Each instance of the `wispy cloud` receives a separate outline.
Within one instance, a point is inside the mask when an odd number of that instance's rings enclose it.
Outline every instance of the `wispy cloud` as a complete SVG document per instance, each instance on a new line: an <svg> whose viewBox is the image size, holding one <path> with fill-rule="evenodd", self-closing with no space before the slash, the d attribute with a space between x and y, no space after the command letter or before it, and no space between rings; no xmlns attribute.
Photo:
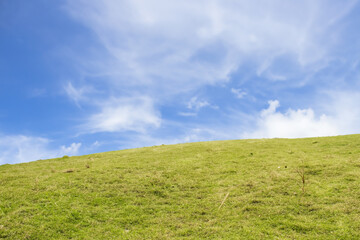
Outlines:
<svg viewBox="0 0 360 240"><path fill-rule="evenodd" d="M332 117L341 134L360 133L360 124L359 126L360 118L360 110L359 106L360 98L360 92L352 90L348 90L344 91L326 91L325 94L324 100L319 103L324 112L328 115Z"/></svg>
<svg viewBox="0 0 360 240"><path fill-rule="evenodd" d="M64 89L69 98L79 107L81 102L84 101L90 102L90 101L87 96L89 94L96 92L91 86L84 85L79 88L74 87L72 83L70 82L68 82L64 87Z"/></svg>
<svg viewBox="0 0 360 240"><path fill-rule="evenodd" d="M95 32L110 56L113 62L105 72L112 74L111 81L120 82L124 85L134 84L164 86L169 91L174 92L185 91L203 84L212 84L228 80L230 73L234 71L245 61L252 61L258 65L258 73L271 79L287 79L289 72L279 66L287 62L295 71L309 73L325 62L336 38L330 39L326 37L329 33L335 34L334 25L353 5L355 1L343 1L341 5L324 1L312 1L290 2L281 0L269 2L260 0L254 2L222 1L172 2L160 0L141 1L89 0L68 1L67 8L71 15Z"/></svg>
<svg viewBox="0 0 360 240"><path fill-rule="evenodd" d="M46 138L29 136L19 135L0 135L0 164L9 163L16 163L27 162L36 160L60 157L64 155L77 155L81 146L81 143L73 143L69 146L61 146L57 148L50 147L51 140Z"/></svg>
<svg viewBox="0 0 360 240"><path fill-rule="evenodd" d="M246 92L241 89L239 89L231 88L231 91L236 97L237 98L241 99L242 98L246 95L247 95L247 92Z"/></svg>
<svg viewBox="0 0 360 240"><path fill-rule="evenodd" d="M178 114L181 116L189 117L196 116L197 116L197 113L195 112L179 112Z"/></svg>
<svg viewBox="0 0 360 240"><path fill-rule="evenodd" d="M198 97L192 97L188 103L187 104L187 108L193 110L197 111L202 108L209 106L211 105L207 102L209 101L203 100L199 100Z"/></svg>
<svg viewBox="0 0 360 240"><path fill-rule="evenodd" d="M83 131L87 133L92 132L92 133L99 132L115 132L132 131L144 133L148 128L158 128L161 124L161 117L159 112L154 107L154 105L151 99L146 97L140 97L138 98L113 98L107 101L108 102L99 103L100 107L100 112L91 115L84 125L82 125Z"/></svg>

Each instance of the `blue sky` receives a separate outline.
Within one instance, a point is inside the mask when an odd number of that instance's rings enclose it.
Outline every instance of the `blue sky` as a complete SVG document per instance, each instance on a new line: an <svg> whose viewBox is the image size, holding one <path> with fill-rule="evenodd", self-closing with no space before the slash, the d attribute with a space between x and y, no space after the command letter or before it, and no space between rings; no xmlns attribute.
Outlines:
<svg viewBox="0 0 360 240"><path fill-rule="evenodd" d="M30 1L4 0L0 2L0 164L25 162L68 155L77 155L136 147L187 142L228 139L285 137L292 138L360 133L360 4L356 1L309 1L260 0L252 1L218 0L182 1L156 0L72 0L56 1L34 0Z"/></svg>

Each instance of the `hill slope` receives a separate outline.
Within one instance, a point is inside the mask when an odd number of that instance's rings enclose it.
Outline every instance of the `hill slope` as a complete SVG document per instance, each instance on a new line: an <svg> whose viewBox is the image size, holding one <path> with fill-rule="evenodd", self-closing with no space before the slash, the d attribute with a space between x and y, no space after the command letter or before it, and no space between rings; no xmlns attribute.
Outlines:
<svg viewBox="0 0 360 240"><path fill-rule="evenodd" d="M0 166L0 238L19 239L165 239L179 238L200 239L303 239L360 239L360 134L336 137L295 139L244 140L205 142L141 148L66 158L53 159L21 164ZM303 186L301 175L306 178Z"/></svg>

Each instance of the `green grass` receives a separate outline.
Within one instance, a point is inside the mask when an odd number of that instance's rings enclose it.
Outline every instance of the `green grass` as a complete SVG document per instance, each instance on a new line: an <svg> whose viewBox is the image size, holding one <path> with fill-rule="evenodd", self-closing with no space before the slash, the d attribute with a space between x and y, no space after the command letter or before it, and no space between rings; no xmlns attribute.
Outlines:
<svg viewBox="0 0 360 240"><path fill-rule="evenodd" d="M11 239L277 239L360 239L360 134L336 137L295 139L240 140L193 143L150 147L102 153L76 157L67 157L21 164L0 166L0 238ZM299 171L304 171L305 179L304 193Z"/></svg>

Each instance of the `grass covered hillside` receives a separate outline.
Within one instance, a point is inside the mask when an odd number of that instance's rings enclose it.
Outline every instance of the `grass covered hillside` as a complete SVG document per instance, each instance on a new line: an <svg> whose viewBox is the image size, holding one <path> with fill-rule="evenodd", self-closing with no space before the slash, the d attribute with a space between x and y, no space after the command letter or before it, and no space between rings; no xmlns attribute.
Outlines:
<svg viewBox="0 0 360 240"><path fill-rule="evenodd" d="M67 157L21 164L0 166L0 238L9 239L192 239L360 239L360 134L336 137L296 139L238 140L193 143L150 147L102 153L76 157Z"/></svg>

